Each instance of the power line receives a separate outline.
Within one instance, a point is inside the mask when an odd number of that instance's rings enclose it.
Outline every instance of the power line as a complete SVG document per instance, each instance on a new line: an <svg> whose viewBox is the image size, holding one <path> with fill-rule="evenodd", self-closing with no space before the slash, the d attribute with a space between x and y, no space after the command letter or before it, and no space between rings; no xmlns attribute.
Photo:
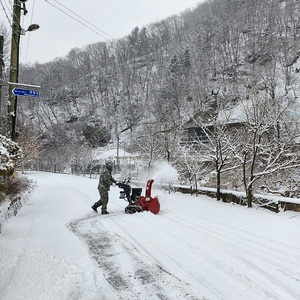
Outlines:
<svg viewBox="0 0 300 300"><path fill-rule="evenodd" d="M9 0L7 1L11 4L10 5L11 10L13 10L13 4L11 0Z"/></svg>
<svg viewBox="0 0 300 300"><path fill-rule="evenodd" d="M15 13L14 12L14 5L11 0L8 0L9 4L10 4L9 7L9 11L11 11L11 15L10 13L12 20L13 18Z"/></svg>
<svg viewBox="0 0 300 300"><path fill-rule="evenodd" d="M10 14L12 17L13 12L13 8L12 5L7 4L5 0L4 3Z"/></svg>
<svg viewBox="0 0 300 300"><path fill-rule="evenodd" d="M7 19L10 25L11 27L12 25L11 21L8 16L5 8L1 0L0 1L1 5L3 9Z"/></svg>
<svg viewBox="0 0 300 300"><path fill-rule="evenodd" d="M108 41L110 41L109 39L93 29L82 22L66 12L61 9L48 1L49 0L45 0L47 3L60 11L76 21L84 26L94 32Z"/></svg>
<svg viewBox="0 0 300 300"><path fill-rule="evenodd" d="M84 21L98 30L106 35L112 39L114 39L114 38L96 26L85 19L67 7L58 1L57 0L53 0L56 2L60 5L62 6L69 11Z"/></svg>
<svg viewBox="0 0 300 300"><path fill-rule="evenodd" d="M29 33L27 46L26 50L25 59L25 63L26 65L28 53L30 41L30 36L31 36ZM31 20L30 24L32 24L34 11L35 5L35 0L34 0L32 10L31 16Z"/></svg>

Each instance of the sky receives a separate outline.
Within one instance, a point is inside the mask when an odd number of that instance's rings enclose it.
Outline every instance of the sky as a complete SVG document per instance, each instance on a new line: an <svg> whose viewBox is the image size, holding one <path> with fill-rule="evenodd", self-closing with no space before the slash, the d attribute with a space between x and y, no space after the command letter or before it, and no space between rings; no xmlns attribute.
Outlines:
<svg viewBox="0 0 300 300"><path fill-rule="evenodd" d="M109 41L123 37L127 35L137 26L141 28L146 25L166 18L175 14L179 14L187 9L193 9L203 0L87 0L83 1L65 0L28 0L26 6L28 13L24 17L22 13L21 22L22 28L27 29L29 25L34 23L40 25L40 29L34 32L28 32L21 37L20 62L23 63L47 62L59 57L67 55L71 49L77 47L81 48L91 43L102 41ZM9 23L5 14L5 10L9 17L12 0L1 0L3 6L0 9L0 19L9 27ZM72 18L72 16L78 20L102 35L102 36L84 26ZM83 19L87 20L90 24L86 23ZM75 16L72 12L76 12Z"/></svg>

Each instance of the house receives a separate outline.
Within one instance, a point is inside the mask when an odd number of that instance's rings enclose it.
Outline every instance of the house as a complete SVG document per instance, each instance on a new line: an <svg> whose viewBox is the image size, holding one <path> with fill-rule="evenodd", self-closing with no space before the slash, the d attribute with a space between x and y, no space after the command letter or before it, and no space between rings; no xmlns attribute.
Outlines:
<svg viewBox="0 0 300 300"><path fill-rule="evenodd" d="M222 110L218 111L217 116L215 111L209 111L205 112L201 111L197 112L189 121L185 123L184 127L184 131L183 138L180 144L197 144L201 143L204 144L209 144L209 136L213 135L215 130L216 126L220 126L227 131L228 130L229 132L235 130L242 128L245 124L245 119L241 113L237 114L236 108L229 110ZM240 111L240 109L237 110Z"/></svg>

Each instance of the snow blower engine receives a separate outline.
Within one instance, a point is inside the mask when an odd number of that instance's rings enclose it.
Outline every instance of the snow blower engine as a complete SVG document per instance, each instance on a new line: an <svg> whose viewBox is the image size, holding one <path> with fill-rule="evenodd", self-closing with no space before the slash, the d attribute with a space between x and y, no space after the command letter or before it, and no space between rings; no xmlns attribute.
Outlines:
<svg viewBox="0 0 300 300"><path fill-rule="evenodd" d="M120 199L124 199L125 201L129 202L129 205L125 207L125 213L133 214L137 212L148 211L152 212L153 214L157 214L160 209L160 205L157 196L153 198L151 196L151 191L154 180L150 179L147 183L146 189L145 196L141 196L142 192L142 188L132 188L129 184L129 180L125 183L119 183L117 184L119 188L124 189L120 193Z"/></svg>

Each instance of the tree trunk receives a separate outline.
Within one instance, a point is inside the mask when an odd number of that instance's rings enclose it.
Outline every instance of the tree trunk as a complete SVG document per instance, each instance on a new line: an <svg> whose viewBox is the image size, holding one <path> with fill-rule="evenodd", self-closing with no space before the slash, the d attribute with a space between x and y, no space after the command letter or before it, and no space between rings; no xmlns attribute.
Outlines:
<svg viewBox="0 0 300 300"><path fill-rule="evenodd" d="M248 208L252 207L253 197L252 189L252 185L250 186L246 189L247 198Z"/></svg>
<svg viewBox="0 0 300 300"><path fill-rule="evenodd" d="M217 189L217 194L216 192L217 201L219 201L221 199L220 194L220 183L221 185L220 181L221 183L220 169L219 171L217 167L216 169L217 173L217 179L216 177L217 183L216 181L217 187L216 185Z"/></svg>

